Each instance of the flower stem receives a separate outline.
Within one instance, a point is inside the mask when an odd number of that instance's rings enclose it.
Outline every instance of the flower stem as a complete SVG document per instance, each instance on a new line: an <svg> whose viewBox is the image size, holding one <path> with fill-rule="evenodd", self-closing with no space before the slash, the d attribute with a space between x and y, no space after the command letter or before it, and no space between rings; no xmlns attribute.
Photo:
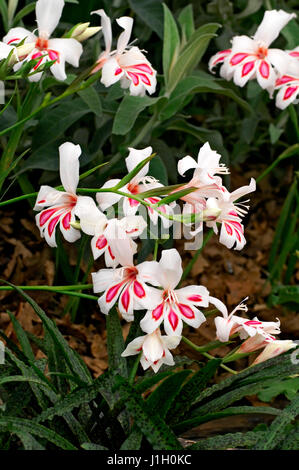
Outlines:
<svg viewBox="0 0 299 470"><path fill-rule="evenodd" d="M68 291L85 290L90 289L94 286L91 284L85 284L81 285L76 285L54 286L50 286L46 285L44 286L39 285L31 286L15 286L19 288L19 289L31 291L50 291L55 292ZM0 286L0 291L9 291L14 290L14 288L10 286Z"/></svg>

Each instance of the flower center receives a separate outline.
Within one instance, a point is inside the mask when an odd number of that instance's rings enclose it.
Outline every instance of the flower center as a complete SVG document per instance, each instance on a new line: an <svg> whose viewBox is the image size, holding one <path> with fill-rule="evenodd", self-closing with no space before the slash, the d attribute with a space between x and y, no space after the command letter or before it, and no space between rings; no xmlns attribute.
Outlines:
<svg viewBox="0 0 299 470"><path fill-rule="evenodd" d="M266 58L268 52L267 48L263 47L259 47L256 53L257 58L262 60Z"/></svg>
<svg viewBox="0 0 299 470"><path fill-rule="evenodd" d="M38 50L42 51L43 50L47 50L48 48L48 40L43 38L41 38L39 37L36 41L35 46Z"/></svg>
<svg viewBox="0 0 299 470"><path fill-rule="evenodd" d="M139 192L139 188L138 184L130 183L129 183L127 187L128 191L132 194L138 194Z"/></svg>

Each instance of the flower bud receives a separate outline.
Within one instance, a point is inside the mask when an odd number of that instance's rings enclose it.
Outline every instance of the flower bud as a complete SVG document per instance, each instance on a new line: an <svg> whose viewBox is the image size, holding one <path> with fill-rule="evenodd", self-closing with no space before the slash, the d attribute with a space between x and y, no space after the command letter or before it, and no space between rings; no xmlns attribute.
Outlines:
<svg viewBox="0 0 299 470"><path fill-rule="evenodd" d="M99 32L102 28L100 27L87 27L84 32L74 38L78 41L81 42L82 42L87 39L93 36Z"/></svg>
<svg viewBox="0 0 299 470"><path fill-rule="evenodd" d="M29 54L31 53L35 46L35 44L33 43L24 43L24 44L20 46L15 48L14 52L11 57L9 61L9 65L11 66L18 62L24 58Z"/></svg>

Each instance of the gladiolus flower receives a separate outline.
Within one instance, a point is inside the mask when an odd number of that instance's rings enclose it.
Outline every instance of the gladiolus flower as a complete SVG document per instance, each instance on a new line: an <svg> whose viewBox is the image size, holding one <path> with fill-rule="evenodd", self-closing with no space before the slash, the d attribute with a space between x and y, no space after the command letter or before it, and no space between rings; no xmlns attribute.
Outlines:
<svg viewBox="0 0 299 470"><path fill-rule="evenodd" d="M236 333L238 333L241 339L245 339L248 337L253 337L258 334L267 339L276 339L271 335L280 333L280 321L274 322L265 322L259 321L257 317L252 320L234 315L236 311L242 311L246 312L249 310L243 300L229 315L225 314L221 317L215 317L216 335L217 339L222 342L227 342L230 336Z"/></svg>
<svg viewBox="0 0 299 470"><path fill-rule="evenodd" d="M247 36L237 36L232 39L232 48L218 53L210 59L209 65L211 72L217 64L223 63L220 72L221 76L227 80L233 79L236 85L242 87L251 79L256 78L260 86L264 89L268 89L274 86L277 76L285 74L289 61L289 57L287 52L273 48L269 48L270 44L277 38L280 32L293 17L297 16L294 13L290 14L281 10L265 11L264 17L255 34L252 39Z"/></svg>
<svg viewBox="0 0 299 470"><path fill-rule="evenodd" d="M79 145L75 145L67 141L59 147L60 159L60 176L65 192L57 190L49 186L42 186L38 194L34 210L41 211L36 217L36 222L40 232L41 236L45 238L48 244L52 247L57 247L55 238L56 228L59 222L61 233L67 241L74 242L81 237L80 231L70 225L75 222L75 218L77 202L82 199L90 198L86 196L77 196L76 191L79 180L79 157L81 154L81 149Z"/></svg>
<svg viewBox="0 0 299 470"><path fill-rule="evenodd" d="M149 163L147 163L132 179L125 187L120 188L121 192L128 193L128 198L114 193L97 193L96 198L100 208L103 211L110 207L119 201L123 199L123 211L126 216L135 215L139 208L141 203L135 199L129 197L130 193L134 195L153 189L162 187L164 186L154 178L147 175L149 170ZM147 148L140 150L129 148L130 152L125 161L129 173L140 163L152 154L152 147L147 147ZM160 216L164 227L169 227L173 222L150 207L147 207L148 214L153 223L156 225ZM170 203L172 204L159 206L159 211L168 215L172 214L172 210L176 203ZM106 182L102 188L111 188L118 184L122 180L118 179L113 179ZM143 201L153 204L158 203L162 198L155 196L146 198Z"/></svg>
<svg viewBox="0 0 299 470"><path fill-rule="evenodd" d="M64 5L64 0L38 0L36 3L36 16L38 28L38 36L22 27L12 28L2 40L9 45L16 45L21 41L25 39L25 43L30 43L34 44L33 51L22 61L15 65L14 69L18 70L24 61L28 61L34 59L39 59L32 71L36 70L39 66L48 61L55 61L50 69L54 76L58 80L65 80L67 77L65 71L65 61L75 67L78 67L80 57L83 51L82 45L77 40L72 38L50 39L51 35L59 22ZM29 81L39 81L42 75L42 72L29 76Z"/></svg>
<svg viewBox="0 0 299 470"><path fill-rule="evenodd" d="M101 81L107 88L120 80L122 88L129 88L130 94L134 96L144 96L146 91L150 94L154 93L156 88L156 72L139 48L135 46L132 47L128 46L133 25L133 19L129 17L122 17L116 20L119 26L124 30L118 38L117 47L115 51L111 51L112 41L112 36L111 23L110 19L102 9L92 12L101 16L101 23L103 31L106 49L100 56L93 72L102 69L102 74Z"/></svg>
<svg viewBox="0 0 299 470"><path fill-rule="evenodd" d="M115 267L120 263L117 253L130 253L132 257L137 251L137 246L133 239L141 235L147 225L142 216L128 216L119 220L115 218L109 219L98 209L93 199L89 198L80 198L77 203L76 214L80 220L80 226L83 232L93 237L91 240L91 246L94 258L96 259L105 253L105 263L107 267Z"/></svg>
<svg viewBox="0 0 299 470"><path fill-rule="evenodd" d="M244 202L235 202L241 197L256 190L256 182L252 177L249 186L244 186L230 193L224 188L224 191L219 192L219 197L215 198L212 197L207 200L206 205L206 210L220 210L219 215L206 222L206 225L213 228L214 231L217 235L218 231L217 222L221 222L221 228L219 241L229 249L235 246L235 250L241 250L247 242L244 236L244 228L242 222L242 217L248 212L249 206L246 206Z"/></svg>
<svg viewBox="0 0 299 470"><path fill-rule="evenodd" d="M208 307L209 303L213 304L221 311L225 314L227 311L225 306L221 301L210 296L208 290L203 286L191 286L175 289L181 279L183 271L181 257L176 249L162 250L160 262L147 266L148 271L152 273L152 278L149 282L156 286L162 286L162 290L155 289L155 293L152 297L152 305L140 323L141 329L147 333L153 333L164 321L164 328L167 335L181 335L183 326L183 321L194 328L198 328L206 319L204 315L197 307Z"/></svg>
<svg viewBox="0 0 299 470"><path fill-rule="evenodd" d="M267 360L275 357L289 350L297 347L298 345L294 342L291 340L275 340L273 341L268 343L263 351L255 360L252 365L258 364Z"/></svg>
<svg viewBox="0 0 299 470"><path fill-rule="evenodd" d="M123 317L128 321L134 320L134 310L147 309L152 305L155 289L147 285L147 282L151 283L155 282L153 278L153 264L159 264L153 261L151 262L144 262L138 265L134 266L133 261L133 256L131 251L127 251L119 250L116 256L123 267L115 269L101 269L96 273L92 273L92 278L94 293L103 292L105 293L97 300L102 313L107 314L119 298L118 307ZM116 242L114 249L116 250L118 246Z"/></svg>
<svg viewBox="0 0 299 470"><path fill-rule="evenodd" d="M170 365L170 366L174 365L174 361L169 349L173 349L177 347L180 342L181 338L180 336L162 336L159 328L152 333L139 337L138 337L130 343L121 355L125 357L138 354L142 351L140 362L144 370L148 369L150 367L154 370L155 374L159 370L162 364Z"/></svg>

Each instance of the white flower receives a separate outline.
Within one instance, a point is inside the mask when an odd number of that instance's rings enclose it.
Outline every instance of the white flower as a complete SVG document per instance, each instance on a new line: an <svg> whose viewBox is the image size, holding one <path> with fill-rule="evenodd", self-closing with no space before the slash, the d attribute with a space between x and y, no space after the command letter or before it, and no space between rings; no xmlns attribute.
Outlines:
<svg viewBox="0 0 299 470"><path fill-rule="evenodd" d="M150 94L154 93L156 88L156 72L139 48L135 46L129 47L129 42L133 25L133 19L129 17L122 17L116 20L119 26L124 30L118 38L117 47L115 51L111 51L112 41L112 36L111 23L110 19L102 9L92 12L101 16L101 23L103 31L106 49L100 56L98 60L98 64L93 72L102 69L102 73L101 82L107 87L112 85L120 80L123 88L129 88L131 96L144 96L146 91Z"/></svg>
<svg viewBox="0 0 299 470"><path fill-rule="evenodd" d="M38 194L34 210L41 211L36 217L36 222L41 234L46 240L51 247L56 247L55 235L57 224L60 223L60 229L65 239L70 242L73 242L80 238L80 231L72 227L71 223L75 222L76 209L78 200L90 198L86 196L77 196L76 191L79 180L79 157L81 154L81 149L79 145L75 145L67 141L59 147L60 159L60 176L65 192L57 190L49 186L42 186Z"/></svg>
<svg viewBox="0 0 299 470"><path fill-rule="evenodd" d="M266 90L274 86L277 76L285 74L289 61L289 56L286 52L279 49L269 48L270 44L277 38L280 32L293 17L297 16L294 13L290 14L282 10L265 11L264 17L253 38L246 36L237 36L232 39L232 46L230 50L222 51L211 58L209 65L211 70L219 63L223 63L220 73L222 77L228 80L233 79L236 85L242 87L251 79L256 78L260 86Z"/></svg>
<svg viewBox="0 0 299 470"><path fill-rule="evenodd" d="M138 354L142 351L142 355L140 361L144 371L150 367L156 372L159 370L162 364L170 365L174 365L174 361L169 349L173 349L177 347L181 340L181 336L162 336L160 330L158 329L153 332L144 336L138 337L129 344L122 354L122 357Z"/></svg>
<svg viewBox="0 0 299 470"><path fill-rule="evenodd" d="M255 360L252 365L254 365L275 357L289 350L297 347L297 344L291 340L275 340L273 341L268 343L262 352Z"/></svg>
<svg viewBox="0 0 299 470"><path fill-rule="evenodd" d="M105 253L105 263L107 267L115 267L120 263L119 258L124 253L129 253L133 256L137 251L137 246L133 239L141 235L147 224L141 216L128 216L121 219L108 219L97 207L93 199L89 198L80 198L77 203L76 214L80 220L80 226L83 232L93 237L91 240L91 246L94 258L96 259Z"/></svg>
<svg viewBox="0 0 299 470"><path fill-rule="evenodd" d="M18 70L24 61L28 61L32 59L40 59L34 68L34 70L47 61L55 61L55 63L49 68L57 80L65 80L67 77L65 71L65 62L70 63L73 67L78 67L79 63L79 59L83 51L82 45L75 39L71 38L51 39L50 37L59 22L64 5L64 0L38 0L36 3L36 16L38 28L38 36L22 27L12 28L2 40L9 45L16 45L25 38L25 43L33 43L34 47L31 53L27 55L24 60L15 65L14 69ZM42 75L42 71L29 77L29 81L39 81Z"/></svg>
<svg viewBox="0 0 299 470"><path fill-rule="evenodd" d="M298 101L297 97L299 92L299 61L294 59L290 63L286 74L283 75L276 80L274 90L278 90L276 97L276 106L281 109L284 109L292 103L297 103Z"/></svg>
<svg viewBox="0 0 299 470"><path fill-rule="evenodd" d="M230 336L236 333L238 333L241 339L245 339L249 337L254 337L258 334L268 340L275 339L272 335L280 333L280 322L277 318L277 322L262 322L256 317L252 320L235 315L235 312L239 310L247 312L248 310L247 306L242 301L229 315L225 314L221 317L215 317L216 335L217 339L222 342L227 342Z"/></svg>
<svg viewBox="0 0 299 470"><path fill-rule="evenodd" d="M151 305L145 316L140 323L141 329L147 333L153 333L164 321L164 328L167 335L181 335L183 326L183 321L192 327L197 328L206 320L204 314L196 307L208 307L209 303L214 304L221 312L227 313L226 308L219 300L210 296L208 290L203 286L191 286L175 289L181 279L183 271L181 257L176 249L162 250L160 262L158 263L149 264L147 268L152 278L149 282L156 286L162 286L162 290L155 289L155 293L151 299Z"/></svg>
<svg viewBox="0 0 299 470"><path fill-rule="evenodd" d="M219 191L219 197L215 198L212 197L207 200L205 209L219 211L217 215L213 216L206 223L207 227L212 227L215 233L218 233L217 223L221 222L221 228L219 241L229 249L235 246L235 250L241 250L247 242L244 236L244 228L242 224L242 218L247 212L250 206L246 206L243 202L235 202L241 197L256 190L256 183L252 177L249 186L244 186L230 193L223 187L223 191Z"/></svg>
<svg viewBox="0 0 299 470"><path fill-rule="evenodd" d="M128 198L114 193L97 193L96 198L100 208L103 211L110 207L121 200L123 205L123 211L126 216L133 215L138 211L141 203L135 199L129 197L130 193L133 195L137 195L148 190L162 187L164 186L152 177L147 175L149 170L149 163L147 163L132 179L125 187L120 188L121 192L128 193ZM152 147L148 147L140 150L129 148L130 152L125 161L129 173L140 163L152 154ZM154 224L157 224L159 216L161 219L164 227L169 227L173 222L150 207L146 209L150 218ZM163 205L159 206L159 211L168 215L172 215L175 204L174 202L169 205ZM121 181L120 179L113 179L106 182L102 188L106 188L113 187ZM144 201L152 204L157 204L162 198L154 196L145 198Z"/></svg>
<svg viewBox="0 0 299 470"><path fill-rule="evenodd" d="M94 291L96 293L104 291L103 295L97 301L102 312L107 315L119 297L118 307L123 317L128 321L134 320L134 310L146 309L151 306L155 295L155 289L145 284L154 282L152 264L157 262L144 262L138 265L134 266L133 261L133 256L132 251L122 251L117 253L117 257L122 267L114 269L101 269L96 273L92 273L92 279Z"/></svg>

